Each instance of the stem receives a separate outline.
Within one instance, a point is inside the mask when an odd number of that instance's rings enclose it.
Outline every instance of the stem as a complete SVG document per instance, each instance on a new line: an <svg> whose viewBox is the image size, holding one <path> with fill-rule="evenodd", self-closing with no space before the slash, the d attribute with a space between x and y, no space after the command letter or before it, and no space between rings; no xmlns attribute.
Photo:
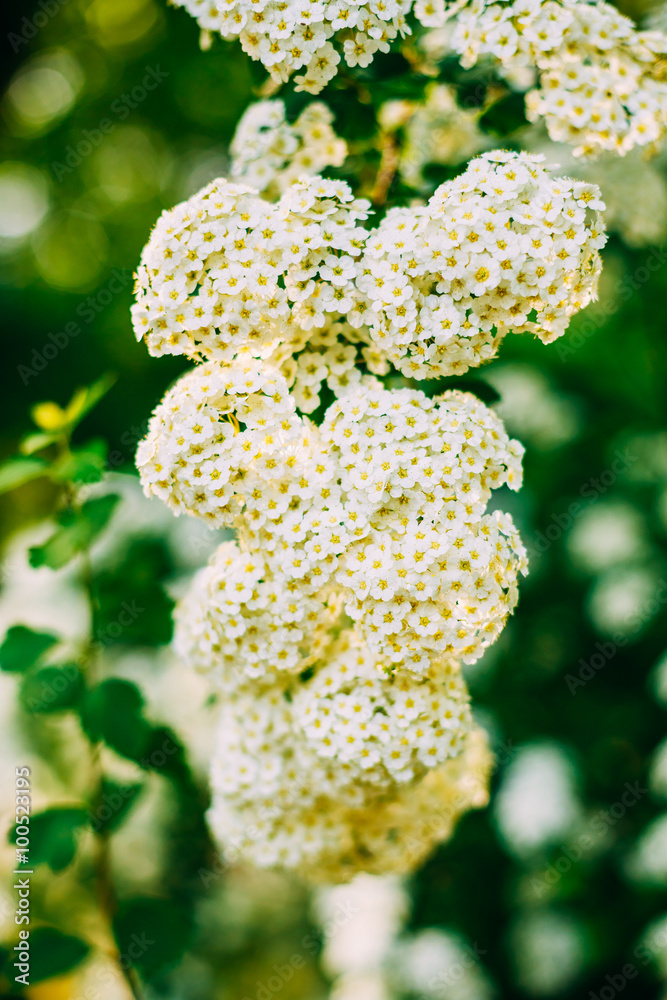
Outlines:
<svg viewBox="0 0 667 1000"><path fill-rule="evenodd" d="M395 135L384 131L381 136L380 142L381 154L381 161L369 199L376 205L385 205L388 193L397 171L399 160L399 147Z"/></svg>
<svg viewBox="0 0 667 1000"><path fill-rule="evenodd" d="M118 905L111 872L110 840L108 833L103 830L94 829L96 848L94 861L96 896L101 910L107 918L113 939L113 921ZM101 743L91 742L90 772L93 791L91 797L93 817L98 814L104 804L103 793L103 782L104 776L101 758ZM99 603L93 582L93 573L90 550L87 546L80 554L81 581L87 596L91 619L91 629L96 615L99 611ZM118 948L114 947L112 956L128 986L134 1000L142 1000L142 992L136 970L122 961L122 956ZM96 653L90 636L85 656L87 673L89 683L95 683L97 671ZM76 506L77 498L74 492L68 496L68 501L71 506Z"/></svg>

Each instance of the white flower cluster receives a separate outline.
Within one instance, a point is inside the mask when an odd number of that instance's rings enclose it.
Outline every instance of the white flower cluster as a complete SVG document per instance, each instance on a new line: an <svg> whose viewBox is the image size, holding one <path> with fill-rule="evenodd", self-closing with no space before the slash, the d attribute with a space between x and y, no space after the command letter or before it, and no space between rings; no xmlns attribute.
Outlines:
<svg viewBox="0 0 667 1000"><path fill-rule="evenodd" d="M173 508L237 530L239 542L223 542L177 609L176 647L186 663L207 674L224 699L213 773L214 801L210 822L228 852L237 849L259 864L295 867L312 878L339 879L360 871L408 870L447 835L460 812L484 802L488 755L482 737L472 726L460 662L476 659L499 632L517 600L516 577L525 567L525 553L508 514L484 514L493 487L519 487L521 446L508 439L499 420L472 395L451 391L432 401L421 392L360 385L333 403L319 429L297 413L283 376L264 362L252 360L225 366L209 362L181 378L158 408L136 456L144 488Z"/></svg>
<svg viewBox="0 0 667 1000"><path fill-rule="evenodd" d="M499 420L473 396L451 390L435 401L420 392L361 386L333 403L320 430L297 415L284 378L254 362L225 367L208 364L181 378L157 409L136 457L144 488L176 510L205 518L215 527L236 526L244 552L225 546L207 572L205 603L209 620L201 632L210 644L204 655L212 663L216 657L255 677L264 669L303 670L302 650L319 650L323 635L331 614L341 605L373 652L388 669L407 669L419 675L429 670L432 658L445 654L471 663L496 637L517 601L516 575L526 567L524 551L509 515L484 513L492 489L505 484L516 490L521 482L521 445L508 439Z"/></svg>
<svg viewBox="0 0 667 1000"><path fill-rule="evenodd" d="M574 158L571 147L552 143L539 131L530 144L531 151L543 153L550 169L555 163L569 175L598 185L605 205L604 217L607 231L617 233L626 244L633 247L660 246L667 237L667 182L665 176L665 155L647 160L645 152L637 148L622 159L611 153L603 154L593 161Z"/></svg>
<svg viewBox="0 0 667 1000"><path fill-rule="evenodd" d="M319 390L324 380L337 396L346 393L360 381L359 354L374 375L386 374L389 360L406 376L424 378L463 373L493 356L507 331L533 331L546 343L563 333L571 316L595 297L600 261L598 251L605 241L597 186L549 176L537 155L496 152L478 156L461 176L439 187L427 206L391 210L374 232L361 227L370 212L368 202L354 198L348 184L312 177L294 182L273 205L261 199L253 189L216 179L194 197L162 215L144 251L138 273L133 319L136 335L145 339L151 354L177 354L229 364L239 355L267 360L282 370L303 413L312 412L319 405Z"/></svg>
<svg viewBox="0 0 667 1000"><path fill-rule="evenodd" d="M593 293L602 236L595 219L597 188L549 179L534 156L498 154L477 160L461 178L439 189L429 206L391 213L373 234L362 228L369 204L355 200L346 184L302 177L270 205L249 188L219 180L160 220L144 253L138 279L134 326L153 354L182 354L203 362L176 382L156 410L136 455L143 488L177 512L200 517L213 528L235 529L237 541L223 541L176 611L176 645L185 662L206 674L223 701L209 821L228 854L239 851L259 864L292 867L313 878L340 880L358 871L408 871L449 833L459 813L485 802L489 757L484 738L472 723L460 666L476 660L499 633L517 601L517 576L526 569L525 552L509 514L485 512L493 488L520 486L522 446L508 438L499 418L472 395L452 390L431 398L416 389L385 389L374 374L361 374L358 350L370 372L382 374L390 357L404 371L437 376L480 362L490 350L469 350L473 325L492 347L512 325L554 337ZM335 397L318 426L309 419L325 380ZM451 348L445 332L447 316L452 318Z"/></svg>
<svg viewBox="0 0 667 1000"><path fill-rule="evenodd" d="M327 318L354 308L356 257L362 250L367 232L357 224L368 216L368 202L355 200L347 184L316 178L302 180L289 187L275 205L263 201L255 190L220 179L212 182L191 199L162 214L143 253L137 277L133 322L138 338L144 337L151 354L178 354L227 362L244 350L256 357L275 357L281 347L286 358L306 344L309 329L324 327Z"/></svg>
<svg viewBox="0 0 667 1000"><path fill-rule="evenodd" d="M366 318L375 344L403 374L419 379L465 372L469 368L493 357L506 332L534 332L546 344L563 334L571 316L595 298L600 266L599 251L607 239L598 209L604 208L596 185L551 177L540 164L543 157L494 151L477 157L461 176L440 186L424 209L392 209L366 242L362 275L356 283L370 300Z"/></svg>
<svg viewBox="0 0 667 1000"><path fill-rule="evenodd" d="M284 102L276 99L261 101L251 104L238 123L230 148L232 157L231 180L253 187L269 198L281 193L302 176L319 174L326 166L341 166L347 155L347 145L332 129L333 115L329 108L321 102L310 102L293 123L287 122Z"/></svg>
<svg viewBox="0 0 667 1000"><path fill-rule="evenodd" d="M193 16L205 33L205 41L214 32L227 39L238 37L244 50L254 59L259 60L277 81L284 82L295 72L302 71L295 79L297 90L317 94L336 75L342 54L347 66L368 66L377 51L388 52L391 40L410 31L405 20L411 6L411 0L287 0L215 0L174 0Z"/></svg>
<svg viewBox="0 0 667 1000"><path fill-rule="evenodd" d="M593 155L608 149L622 155L636 146L646 146L663 138L667 127L667 36L659 31L638 31L632 22L609 3L578 0L513 0L501 3L490 0L472 0L457 12L451 47L461 55L464 67L472 67L482 55L494 56L511 73L528 66L538 68L539 86L527 94L526 106L529 119L544 118L551 139L574 145L577 156Z"/></svg>
<svg viewBox="0 0 667 1000"><path fill-rule="evenodd" d="M490 758L482 732L471 725L466 689L457 669L445 665L421 682L379 677L372 657L353 633L345 633L330 651L328 661L314 677L299 684L287 699L280 689L227 700L222 710L212 773L213 803L208 819L229 857L242 856L261 866L293 868L315 881L344 882L360 870L378 873L411 871L451 831L458 816L469 808L485 804Z"/></svg>

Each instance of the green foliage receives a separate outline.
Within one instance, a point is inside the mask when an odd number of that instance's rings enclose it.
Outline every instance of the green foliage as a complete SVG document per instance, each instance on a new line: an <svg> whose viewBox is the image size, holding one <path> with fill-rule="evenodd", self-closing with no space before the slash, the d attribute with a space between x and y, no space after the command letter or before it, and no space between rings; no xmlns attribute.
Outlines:
<svg viewBox="0 0 667 1000"><path fill-rule="evenodd" d="M31 548L29 556L31 565L36 568L46 566L52 569L58 569L66 565L73 558L88 548L107 525L120 498L112 493L102 497L86 501L79 509L67 509L58 516L59 527L44 545Z"/></svg>
<svg viewBox="0 0 667 1000"><path fill-rule="evenodd" d="M9 460L0 467L0 493L8 492L33 480L44 476L47 468L46 462L41 459L18 456Z"/></svg>
<svg viewBox="0 0 667 1000"><path fill-rule="evenodd" d="M40 633L20 624L9 628L5 639L0 649L0 670L11 673L23 673L39 661L47 651L57 644L59 638L49 633Z"/></svg>
<svg viewBox="0 0 667 1000"><path fill-rule="evenodd" d="M47 864L53 872L59 872L65 869L72 861L76 855L78 834L88 821L88 812L82 807L56 807L40 813L33 814L30 819L30 860L32 865ZM10 833L10 842L15 843L17 838L13 829Z"/></svg>
<svg viewBox="0 0 667 1000"><path fill-rule="evenodd" d="M46 222L6 264L2 314L14 335L7 339L2 455L21 452L0 466L0 496L6 537L12 530L58 514L66 519L35 558L38 565L63 565L121 519L108 519L98 534L79 522L77 486L98 480L105 469L128 468L149 413L169 383L187 367L181 358L150 359L128 327L131 278L108 306L101 304L114 268L130 275L159 212L223 169L228 141L240 114L266 83L266 71L234 45L216 42L210 52L199 52L195 20L158 0L131 5L70 0L19 54L22 63L56 50L81 64L82 89L70 110L34 136L8 131L2 140L4 159L34 168L48 181L49 211ZM20 681L23 735L42 772L78 782L67 798L76 801L92 760L106 756L102 743L143 767L147 787L168 785L174 813L151 829L163 858L154 891L160 898L123 900L115 922L116 939L132 970L151 980L155 997L256 996L284 955L301 954L306 897L282 899L270 919L267 899L254 916L236 875L226 896L215 896L228 879L215 867L204 818L208 802L173 731L147 720L142 684L110 679L117 658L136 649L141 657L170 640L172 603L163 582L184 571L162 540L135 538L90 571L91 646L81 661L96 679L86 691L81 670L68 662L45 666L59 639L16 625L0 648L0 667ZM508 337L488 376L509 365L545 377L576 430L549 446L527 435L526 486L512 501L512 513L528 545L562 518L585 484L608 467L616 448L631 447L633 466L595 500L630 507L643 524L645 550L616 568L630 596L633 570L666 565L663 440L667 347L663 331L667 273L660 250L635 249L614 238L607 251L600 305L575 318L566 336L547 349L531 338ZM548 738L568 745L576 758L586 816L616 803L626 780L644 783L655 747L664 737L665 717L647 694L649 673L664 650L664 623L657 614L574 695L564 682L607 641L589 615L604 576L585 573L572 557L570 529L563 529L543 553L531 552L531 574L522 584L519 609L489 657L470 671L474 702L511 747ZM648 795L612 829L596 855L585 856L538 898L531 896L531 877L564 860L560 845L524 861L509 853L497 835L493 807L467 816L449 842L411 880L411 929L445 927L477 944L501 997L529 1000L535 996L517 971L511 931L518 921L552 908L577 923L585 964L579 979L556 994L562 1000L598 995L627 960L637 965L636 946L647 924L665 912L661 894L632 882L622 868L629 848L662 807ZM353 144L352 155L336 174L368 197L382 159L376 112L385 99L419 100L431 78L418 76L395 46L363 70L342 70L321 97L334 110L336 131ZM75 827L55 807L35 815L37 835L30 847L62 864L88 821L96 844L138 817L142 784L130 777L112 779L96 771L85 796L88 820ZM71 930L74 905L84 898L101 925L109 919L89 857L62 869L58 884L77 875L71 905L48 911L50 893L33 892L32 981L73 969L87 954L87 945L41 922ZM465 72L455 57L445 57L437 79L454 86L459 106L480 111L482 128L502 146L513 147L526 123L522 93L511 93L487 64ZM150 63L169 70L166 83L58 185L49 167L101 120L123 89L131 90ZM498 398L482 375L417 385L424 392L465 389L493 405ZM80 321L81 335L41 369L32 360L70 320ZM80 711L93 745L70 776L72 711ZM644 968L623 989L624 1000L654 1000L659 988ZM101 387L76 391L92 374L112 369L120 372L119 390L104 397ZM312 99L290 83L279 89L292 120ZM424 175L430 189L458 174L462 166L425 164ZM194 911L207 914L194 958L177 967L189 943ZM388 206L407 203L416 193L394 178L386 206L378 206L374 224ZM125 135L149 156L134 171L126 148L114 146ZM54 277L42 248L50 230L56 235L58 272ZM120 45L112 37L130 6L136 13ZM45 399L61 400L34 409L35 427L25 436L26 408ZM118 19L94 37L97 19L108 8ZM140 613L117 631L124 601ZM71 232L86 247L83 261L73 253ZM138 849L131 866L142 873L147 859ZM321 988L296 991L296 997L325 995ZM132 36L142 17L154 27ZM284 985L284 1000L294 1000L294 983ZM198 871L217 872L204 887ZM3 986L8 989L14 973L5 966ZM20 504L6 494L21 487Z"/></svg>
<svg viewBox="0 0 667 1000"><path fill-rule="evenodd" d="M98 799L91 811L90 819L94 830L105 835L112 833L120 827L135 803L144 786L140 783L119 783L103 777L100 787Z"/></svg>
<svg viewBox="0 0 667 1000"><path fill-rule="evenodd" d="M52 465L50 472L52 478L57 481L79 484L84 483L93 483L101 480L106 466L108 449L106 443L100 439L96 439L79 448L72 448L70 452L64 455Z"/></svg>
<svg viewBox="0 0 667 1000"><path fill-rule="evenodd" d="M90 951L89 946L78 938L61 932L57 928L44 926L31 931L30 938L30 982L35 984L67 972L80 964Z"/></svg>
<svg viewBox="0 0 667 1000"><path fill-rule="evenodd" d="M121 956L127 956L149 981L179 961L188 945L194 929L190 915L173 900L152 898L135 898L122 903L114 920L114 933Z"/></svg>
<svg viewBox="0 0 667 1000"><path fill-rule="evenodd" d="M138 687L131 681L109 678L85 693L81 708L81 719L85 731L93 742L103 741L120 755L136 762L141 761L146 755L150 742L152 727L143 717L144 699Z"/></svg>
<svg viewBox="0 0 667 1000"><path fill-rule="evenodd" d="M78 666L73 663L59 665L51 665L29 671L23 678L20 690L20 702L26 711L34 713L51 713L75 708L81 699L84 688L84 678Z"/></svg>
<svg viewBox="0 0 667 1000"><path fill-rule="evenodd" d="M164 541L153 538L134 538L115 560L93 575L93 585L96 597L93 619L93 635L104 647L115 644L157 646L170 641L173 627L172 618L173 602L166 594L162 584L172 571L171 563Z"/></svg>

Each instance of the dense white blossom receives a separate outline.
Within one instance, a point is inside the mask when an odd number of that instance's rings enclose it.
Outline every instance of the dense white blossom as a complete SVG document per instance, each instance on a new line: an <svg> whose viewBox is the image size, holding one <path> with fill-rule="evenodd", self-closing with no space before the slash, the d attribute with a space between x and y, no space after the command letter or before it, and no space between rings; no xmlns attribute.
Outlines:
<svg viewBox="0 0 667 1000"><path fill-rule="evenodd" d="M424 680L382 679L364 645L350 632L342 634L322 671L286 693L278 688L264 694L242 695L224 702L212 770L213 802L208 819L227 856L243 856L259 865L292 868L317 881L344 881L360 870L380 873L410 870L449 834L459 813L486 802L485 784L490 760L484 737L471 723L465 687L455 666L442 663Z"/></svg>
<svg viewBox="0 0 667 1000"><path fill-rule="evenodd" d="M377 51L387 52L391 41L410 32L406 17L411 13L424 27L438 30L453 18L452 48L461 55L464 67L472 67L482 55L496 58L510 80L528 69L536 69L540 84L527 96L527 111L530 118L544 117L552 138L574 144L581 156L609 149L623 154L636 145L644 146L662 139L667 123L667 95L664 66L667 38L661 30L641 31L612 5L596 0L515 0L500 3L495 0L461 0L448 4L443 0L325 0L215 0L175 0L197 19L207 42L212 32L228 39L239 37L244 50L263 64L276 81L284 82L296 71L296 89L317 94L337 73L342 58L349 67L368 66Z"/></svg>
<svg viewBox="0 0 667 1000"><path fill-rule="evenodd" d="M362 273L356 284L369 298L366 319L377 347L407 376L422 378L463 373L493 356L506 332L534 332L546 344L563 334L571 316L595 298L600 266L599 250L605 243L604 225L598 210L604 207L596 185L549 176L541 163L543 157L495 151L476 158L461 176L440 186L424 209L393 208L366 242Z"/></svg>
<svg viewBox="0 0 667 1000"><path fill-rule="evenodd" d="M327 319L353 308L355 292L356 257L362 250L367 232L357 224L368 216L368 202L354 199L348 184L315 177L292 184L275 205L262 200L255 190L219 178L188 200L162 214L144 250L136 281L136 303L131 310L136 336L144 339L152 355L176 354L229 362L241 351L256 357L287 356L305 345L310 330L323 327Z"/></svg>
<svg viewBox="0 0 667 1000"><path fill-rule="evenodd" d="M458 179L440 187L427 206L391 211L373 232L363 227L370 210L344 183L291 175L281 164L281 142L291 145L281 108L263 107L242 126L250 134L239 176L270 149L271 180L252 175L261 190L284 188L274 204L251 188L220 179L160 219L142 256L132 319L152 354L182 354L200 363L172 386L156 409L136 456L144 492L216 529L230 529L177 607L175 645L183 661L206 676L221 702L210 824L228 858L240 854L260 865L293 868L313 880L342 881L359 872L408 872L448 835L461 812L485 803L490 759L484 736L472 721L460 665L477 660L498 635L517 602L517 577L526 570L526 554L509 514L486 510L494 488L520 486L522 446L508 437L499 418L471 394L451 390L432 396L411 388L385 389L378 377L396 368L421 378L457 373L490 357L509 329L534 331L546 342L564 331L570 316L594 295L604 234L595 210L601 206L595 186L548 178L537 157L502 152L480 158ZM325 383L334 399L313 423Z"/></svg>
<svg viewBox="0 0 667 1000"><path fill-rule="evenodd" d="M231 176L234 181L251 186L269 197L281 193L303 175L316 175L329 166L340 166L347 156L347 143L337 136L332 126L333 114L327 106L320 102L310 102L292 124L287 119L283 101L277 99L260 101L250 105L238 123L230 148L232 157Z"/></svg>
<svg viewBox="0 0 667 1000"><path fill-rule="evenodd" d="M659 31L638 31L632 21L607 2L575 0L513 0L501 3L490 0L472 0L457 11L450 46L461 55L464 67L471 67L483 56L495 57L510 74L527 66L538 70L538 86L527 94L526 107L529 119L544 118L551 139L572 144L577 155L592 155L608 149L623 155L635 146L646 146L663 139L667 123L667 76L665 72L667 36ZM444 7L440 23L446 18Z"/></svg>
<svg viewBox="0 0 667 1000"><path fill-rule="evenodd" d="M238 37L244 50L254 59L261 61L275 80L285 82L292 74L300 72L295 78L297 90L317 94L336 74L342 57L349 67L369 65L376 51L387 52L392 39L409 32L405 18L411 6L411 0L307 0L265 0L261 3L245 0L176 0L177 4L186 8L203 30L205 43L212 32L228 39Z"/></svg>
<svg viewBox="0 0 667 1000"><path fill-rule="evenodd" d="M415 379L462 373L492 357L507 331L531 331L547 343L563 333L571 316L594 298L600 266L599 249L605 242L598 188L591 184L550 177L536 155L496 152L477 157L461 176L440 186L426 207L392 209L374 231L361 228L369 213L368 202L354 198L347 184L315 177L294 182L273 205L250 189L220 179L161 217L141 258L133 314L135 331L153 354L177 354L229 363L239 356L267 359L282 370L302 412L311 412L320 404L319 389L324 380L337 396L347 392L361 377L357 364L363 359L373 374L386 374L389 361Z"/></svg>
<svg viewBox="0 0 667 1000"><path fill-rule="evenodd" d="M263 672L259 661L270 660L271 668L300 669L298 650L312 643L319 608L327 617L339 603L384 666L424 673L435 655L448 654L473 662L496 637L517 602L517 576L526 566L525 552L510 517L497 511L484 514L492 490L505 484L516 490L521 485L521 445L509 440L496 416L472 395L451 390L433 401L417 390L389 390L361 385L331 405L320 430L296 414L284 380L254 362L252 369L207 365L181 378L157 410L136 457L144 488L176 509L208 519L214 527L236 526L245 553L235 553L226 545L213 557L202 599L210 622L201 631L212 645L208 655L226 657L253 675ZM276 658L277 636L291 629L294 641L286 644L282 660ZM253 622L252 643L259 650L247 661L246 618Z"/></svg>

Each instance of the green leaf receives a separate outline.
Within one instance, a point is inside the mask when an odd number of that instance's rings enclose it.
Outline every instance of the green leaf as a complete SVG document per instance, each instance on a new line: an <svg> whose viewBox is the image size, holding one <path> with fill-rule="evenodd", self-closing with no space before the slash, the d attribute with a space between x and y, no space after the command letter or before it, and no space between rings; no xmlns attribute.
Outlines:
<svg viewBox="0 0 667 1000"><path fill-rule="evenodd" d="M104 396L112 387L116 380L116 375L106 374L90 386L77 390L66 408L66 415L70 428L76 426L83 418Z"/></svg>
<svg viewBox="0 0 667 1000"><path fill-rule="evenodd" d="M83 675L75 663L49 666L28 672L23 679L20 694L20 701L25 710L34 713L49 713L73 708L78 704L84 689Z"/></svg>
<svg viewBox="0 0 667 1000"><path fill-rule="evenodd" d="M115 937L121 956L131 956L133 963L148 980L179 962L191 939L193 927L192 919L182 906L171 900L150 898L138 898L122 902L113 923Z"/></svg>
<svg viewBox="0 0 667 1000"><path fill-rule="evenodd" d="M14 489L28 482L47 474L47 465L42 459L18 457L11 459L0 467L0 493L4 493Z"/></svg>
<svg viewBox="0 0 667 1000"><path fill-rule="evenodd" d="M42 926L30 932L30 983L33 984L63 974L82 962L89 952L89 946L79 938L65 934L53 927Z"/></svg>
<svg viewBox="0 0 667 1000"><path fill-rule="evenodd" d="M30 816L30 835L29 858L31 865L46 864L55 872L63 871L72 861L76 855L78 831L88 823L88 813L83 807L58 807ZM16 829L11 828L9 838L10 843L16 843Z"/></svg>
<svg viewBox="0 0 667 1000"><path fill-rule="evenodd" d="M119 827L132 807L144 786L140 783L122 784L107 779L103 779L98 800L90 812L90 822L94 831L102 833L111 833Z"/></svg>
<svg viewBox="0 0 667 1000"><path fill-rule="evenodd" d="M92 483L101 480L106 466L107 452L107 445L103 440L99 439L89 442L79 449L73 449L52 466L51 477L59 481L66 481L78 483Z"/></svg>
<svg viewBox="0 0 667 1000"><path fill-rule="evenodd" d="M95 574L93 580L97 601L93 617L93 636L103 649L116 644L155 646L169 643L173 629L173 602L164 590L163 581L173 573L173 566L164 541L152 538L137 538L127 548L119 553L116 561Z"/></svg>
<svg viewBox="0 0 667 1000"><path fill-rule="evenodd" d="M112 678L103 682L86 693L81 706L81 719L84 730L93 742L103 741L122 756L137 762L143 758L150 743L152 728L143 716L143 697L135 684L127 680Z"/></svg>
<svg viewBox="0 0 667 1000"><path fill-rule="evenodd" d="M38 662L47 650L54 646L60 640L55 636L49 633L39 633L21 624L10 628L0 649L0 669L6 672L15 673L24 672Z"/></svg>
<svg viewBox="0 0 667 1000"><path fill-rule="evenodd" d="M47 566L53 569L58 569L65 565L76 555L88 547L106 526L120 498L117 494L110 494L84 502L80 510L69 510L60 516L59 521L60 526L44 545L31 548L29 552L30 564L34 567Z"/></svg>
<svg viewBox="0 0 667 1000"><path fill-rule="evenodd" d="M29 434L21 440L19 447L20 452L24 455L30 455L51 445L58 439L58 435L46 432L34 432Z"/></svg>

